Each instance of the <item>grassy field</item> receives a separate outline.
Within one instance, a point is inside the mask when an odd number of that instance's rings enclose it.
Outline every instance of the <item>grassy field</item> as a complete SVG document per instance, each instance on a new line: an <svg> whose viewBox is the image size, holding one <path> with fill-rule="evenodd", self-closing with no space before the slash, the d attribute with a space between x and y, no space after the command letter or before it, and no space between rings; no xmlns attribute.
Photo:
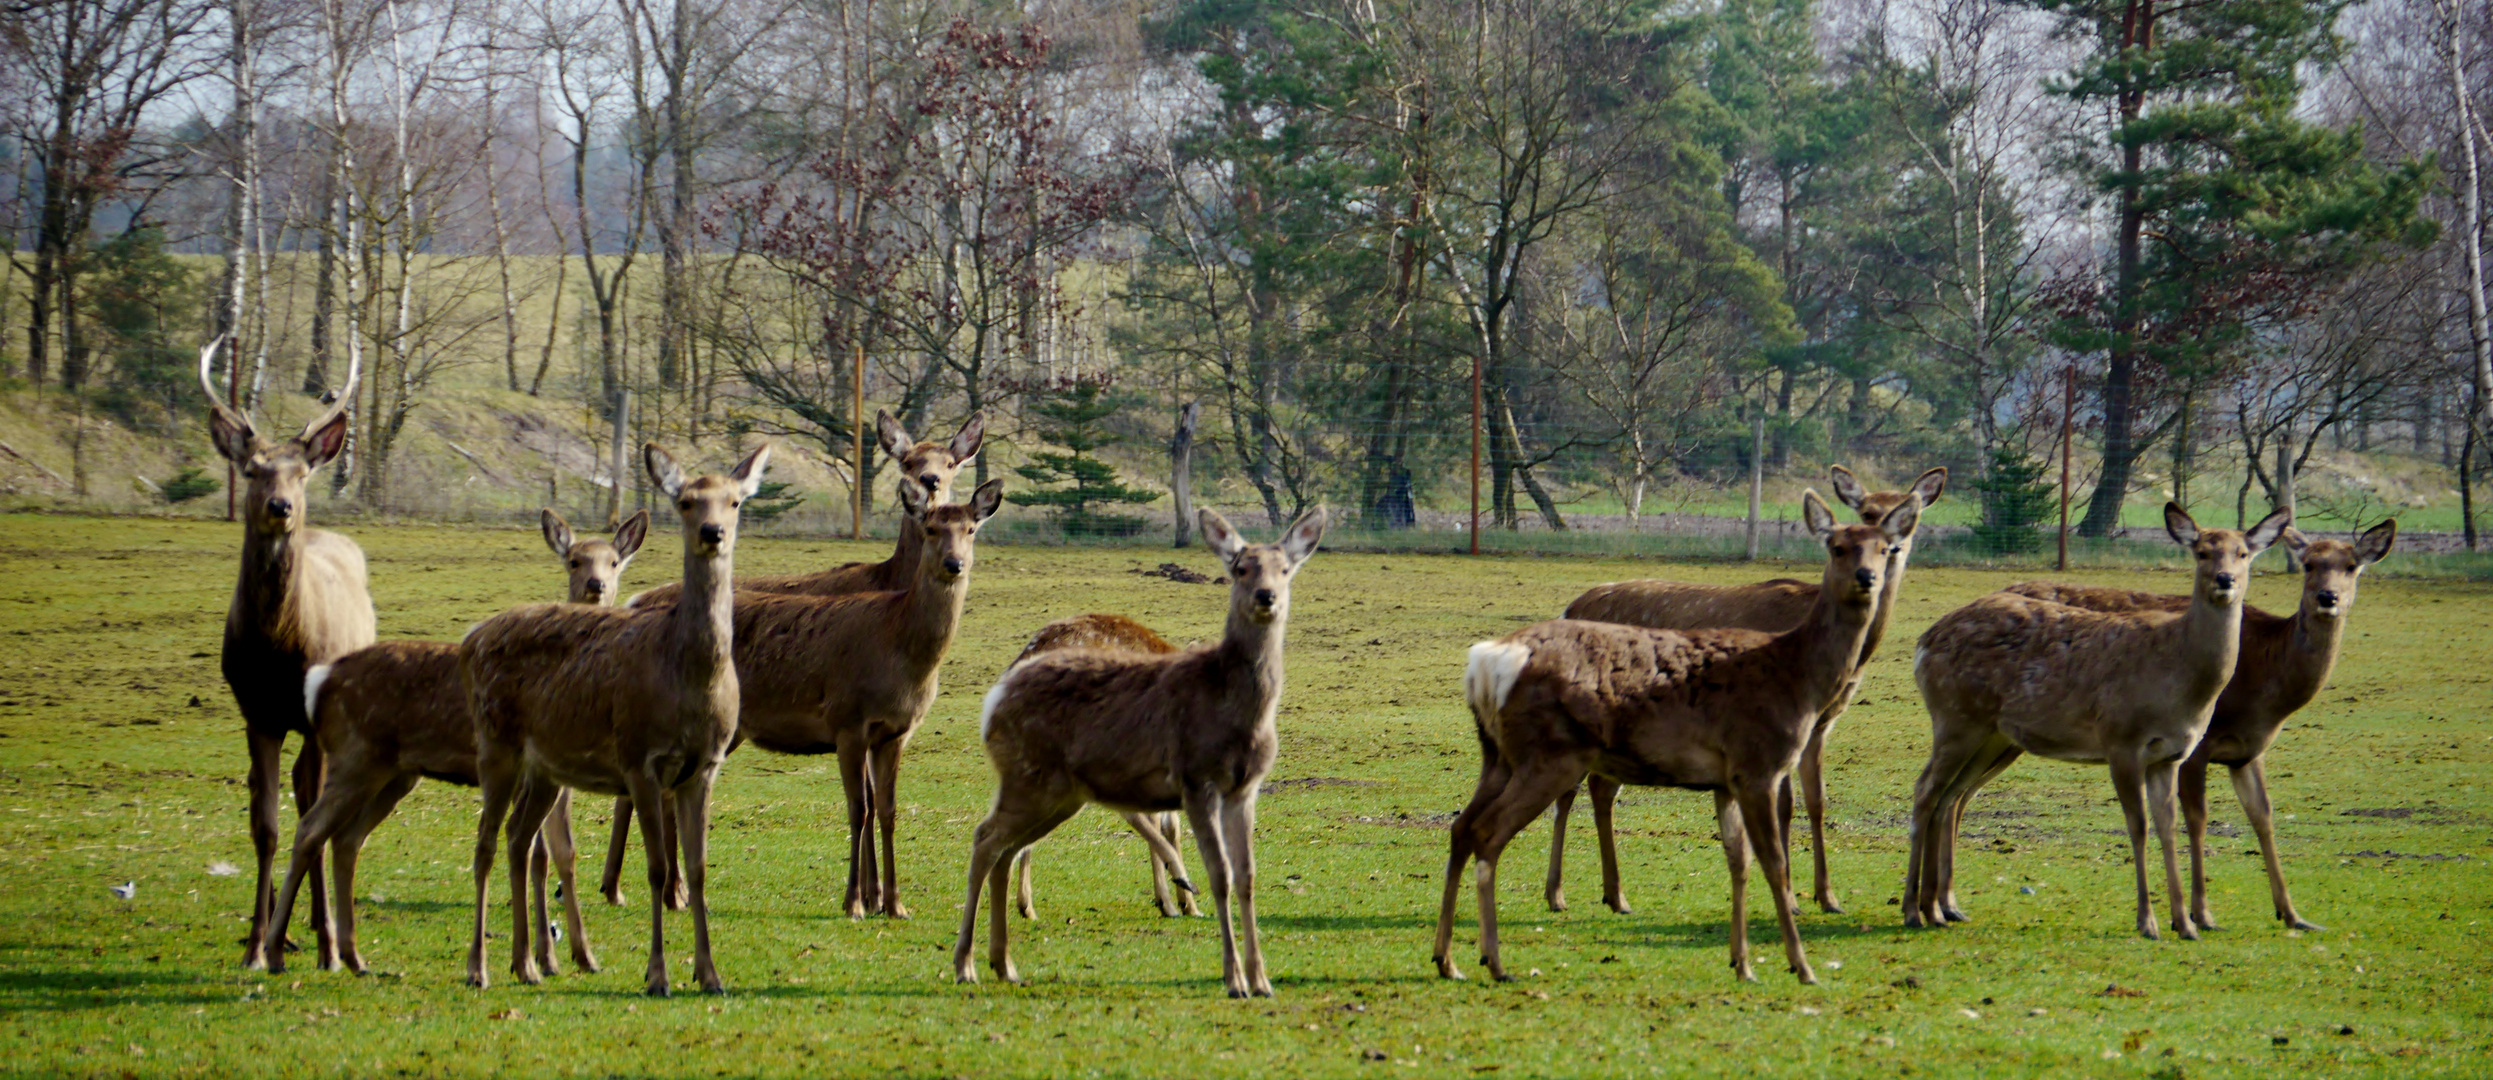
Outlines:
<svg viewBox="0 0 2493 1080"><path fill-rule="evenodd" d="M2493 756L2492 587L2379 579L2364 590L2333 686L2300 717L2270 764L2288 872L2303 912L2331 929L2289 934L2269 920L2259 865L2229 794L2217 796L2213 908L2228 928L2196 943L2139 941L2129 930L2127 849L2100 770L2022 761L1975 804L1959 881L1971 925L1908 933L1893 910L1909 787L1927 740L1901 644L1950 607L2030 573L1917 570L1894 636L1830 753L1835 879L1853 914L1804 916L1804 938L1825 985L1800 988L1779 968L1770 906L1752 903L1762 985L1735 984L1725 968L1726 877L1703 794L1631 790L1620 811L1632 916L1605 911L1581 818L1568 913L1544 912L1538 886L1547 830L1527 831L1504 864L1507 985L1436 980L1427 957L1447 819L1468 795L1478 755L1456 688L1464 645L1552 613L1589 583L1659 573L1721 581L1814 569L1552 559L1320 553L1297 582L1281 755L1258 830L1263 922L1278 1000L1224 1000L1211 921L1164 921L1149 904L1142 849L1105 813L1081 815L1039 848L1040 919L1014 927L1025 986L953 986L945 976L969 833L992 787L973 724L980 693L1043 620L1092 609L1131 613L1179 641L1217 634L1225 590L1129 574L1167 558L1213 572L1208 554L991 546L982 552L944 694L911 750L900 789L906 923L841 917L840 793L831 760L742 752L727 765L714 808L713 922L727 995L639 996L646 917L637 854L627 864L632 907L589 911L605 972L477 992L462 987L473 792L427 783L376 833L363 862L363 950L381 974L253 973L237 967L251 860L242 814L243 740L214 658L238 535L218 523L9 514L0 518L0 1070L13 1075L1214 1075L2081 1074L2162 1077L2294 1073L2468 1076L2493 1073L2492 802L2483 778ZM560 574L532 532L364 527L383 636L446 637L505 605L557 596ZM740 552L739 569L767 573L881 553L855 544L755 539ZM664 581L679 555L670 532L632 570L626 589ZM2084 580L2176 590L2178 573L2087 572ZM2290 605L2295 583L2272 573L2255 581L2256 603ZM585 859L603 855L604 808L582 808ZM1468 914L1456 941L1475 978Z"/></svg>

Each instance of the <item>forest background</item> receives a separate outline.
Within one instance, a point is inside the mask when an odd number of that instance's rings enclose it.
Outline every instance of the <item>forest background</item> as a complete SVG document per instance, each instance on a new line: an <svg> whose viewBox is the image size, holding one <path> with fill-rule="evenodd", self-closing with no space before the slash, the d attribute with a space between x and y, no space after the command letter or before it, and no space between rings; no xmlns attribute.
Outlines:
<svg viewBox="0 0 2493 1080"><path fill-rule="evenodd" d="M2047 548L2064 469L2080 537L2111 538L2173 497L2213 520L2294 504L2313 527L2343 529L2396 513L2416 550L2474 550L2493 366L2483 262L2493 9L2451 0L1185 0L1116 5L899 0L82 0L21 5L0 31L0 220L12 242L0 283L0 482L14 505L216 512L229 485L199 432L198 347L231 336L213 378L271 422L298 421L360 369L353 442L324 511L445 520L514 520L546 502L594 518L647 497L612 448L654 438L718 457L763 436L794 449L773 527L841 533L874 514L883 462L869 431L859 507L857 416L888 408L922 438L989 414L977 479L1019 474L1024 536L1167 535L1179 459L1199 501L1282 519L1324 501L1375 542L1433 546L1461 531L1506 550L1729 550L1748 511L1775 519L1836 460L1900 483L1930 464L1953 469L1942 545L1994 559Z"/></svg>

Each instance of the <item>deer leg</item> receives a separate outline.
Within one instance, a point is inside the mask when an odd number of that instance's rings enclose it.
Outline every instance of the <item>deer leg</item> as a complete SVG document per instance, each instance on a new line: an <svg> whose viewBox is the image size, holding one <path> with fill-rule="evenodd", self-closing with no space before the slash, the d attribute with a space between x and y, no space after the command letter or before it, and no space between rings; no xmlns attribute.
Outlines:
<svg viewBox="0 0 2493 1080"><path fill-rule="evenodd" d="M976 983L977 976L970 962L981 890L986 889L991 905L989 962L999 978L1011 984L1021 981L1009 958L1008 891L1011 864L1033 844L1081 808L1077 800L1070 809L1007 787L999 792L994 808L974 832L961 925L954 952L954 977L960 983Z"/></svg>
<svg viewBox="0 0 2493 1080"><path fill-rule="evenodd" d="M357 974L366 974L369 968L361 957L356 937L354 903L354 881L361 849L371 832L379 826L419 780L414 776L397 776L388 778L354 821L330 840L332 869L335 885L333 893L340 961L347 969ZM341 781L334 773L324 787L324 796Z"/></svg>
<svg viewBox="0 0 2493 1080"><path fill-rule="evenodd" d="M577 873L577 856L570 810L572 799L570 790L565 789L559 795L541 836L560 879L565 923L570 940L570 952L575 968L584 974L597 972L600 966L590 947L580 910L580 891Z"/></svg>
<svg viewBox="0 0 2493 1080"><path fill-rule="evenodd" d="M1562 793L1583 781L1589 762L1563 760L1538 762L1520 770L1481 817L1477 826L1480 835L1474 873L1480 920L1481 960L1495 981L1511 981L1501 962L1496 927L1495 875L1504 847Z"/></svg>
<svg viewBox="0 0 2493 1080"><path fill-rule="evenodd" d="M1614 805L1621 786L1618 782L1596 774L1589 777L1587 784L1596 827L1603 879L1603 901L1615 914L1630 914L1632 909L1624 898L1621 882L1621 873L1615 840Z"/></svg>
<svg viewBox="0 0 2493 1080"><path fill-rule="evenodd" d="M1909 854L1902 903L1906 927L1943 927L1941 878L1942 848L1953 840L1947 825L1957 797L1959 782L1984 744L1946 735L1953 718L1933 713L1934 740L1929 760L1914 784L1914 805L1909 827Z"/></svg>
<svg viewBox="0 0 2493 1080"><path fill-rule="evenodd" d="M1551 810L1551 831L1548 868L1545 880L1545 904L1551 912L1563 912L1568 909L1563 893L1563 855L1567 824L1577 792L1577 788L1570 788L1559 796Z"/></svg>
<svg viewBox="0 0 2493 1080"><path fill-rule="evenodd" d="M2302 918L2295 909L2286 886L2273 830L2273 812L2265 783L2264 755L2230 769L2233 786L2260 844L2271 889L2275 915L2292 929L2317 931L2325 929Z"/></svg>
<svg viewBox="0 0 2493 1080"><path fill-rule="evenodd" d="M1036 919L1034 885L1031 876L1034 845L1021 848L1010 862L1013 871L1007 876L1015 883L1015 906L1023 919Z"/></svg>
<svg viewBox="0 0 2493 1080"><path fill-rule="evenodd" d="M1240 965L1232 913L1231 869L1222 817L1221 794L1213 790L1197 790L1186 793L1184 807L1194 831L1214 901L1215 915L1221 934L1223 978L1229 998L1245 998L1251 994Z"/></svg>
<svg viewBox="0 0 2493 1080"><path fill-rule="evenodd" d="M2144 765L2144 793L2161 852L2173 929L2184 940L2198 940L2200 936L2186 909L2178 860L2178 850L2175 826L2175 791L2178 762L2168 761Z"/></svg>
<svg viewBox="0 0 2493 1080"><path fill-rule="evenodd" d="M279 791L277 779L283 744L282 736L271 738L253 729L246 729L249 756L247 822L257 861L257 877L253 892L251 922L242 964L250 969L267 969L270 955L283 950L286 927L282 924L271 925L274 891L272 876L274 855L279 839Z"/></svg>
<svg viewBox="0 0 2493 1080"><path fill-rule="evenodd" d="M624 906L628 901L620 886L625 849L630 833L633 813L628 795L618 797L615 802L609 844L602 870L599 889L608 906Z"/></svg>
<svg viewBox="0 0 2493 1080"><path fill-rule="evenodd" d="M1969 917L1959 906L1953 890L1954 855L1959 843L1963 818L1974 795L2022 755L2023 751L2002 739L1995 739L1987 744L1970 770L1972 779L1966 782L1947 817L1945 844L1940 848L1941 862L1938 881L1940 914L1949 922L1969 922Z"/></svg>
<svg viewBox="0 0 2493 1080"><path fill-rule="evenodd" d="M480 747L479 774L482 803L473 855L474 901L473 934L467 962L467 984L480 990L489 986L486 971L486 936L488 883L493 864L498 837L519 781L516 761L501 762L491 746Z"/></svg>
<svg viewBox="0 0 2493 1080"><path fill-rule="evenodd" d="M1743 814L1738 803L1728 789L1718 789L1713 793L1718 821L1718 837L1724 849L1731 886L1731 918L1728 931L1730 950L1730 966L1740 982L1757 982L1749 957L1747 937L1746 888L1752 849L1745 834Z"/></svg>
<svg viewBox="0 0 2493 1080"><path fill-rule="evenodd" d="M1495 751L1483 740L1484 760L1473 797L1452 823L1449 832L1449 856L1444 876L1442 896L1432 958L1442 978L1459 980L1464 977L1452 961L1450 952L1452 928L1460 887L1460 875L1476 849L1475 830L1481 816L1511 778L1511 773L1495 755Z"/></svg>
<svg viewBox="0 0 2493 1080"><path fill-rule="evenodd" d="M526 863L530 881L532 923L529 938L535 965L542 974L550 976L560 973L553 963L551 948L553 936L548 902L547 887L551 858L540 827L540 833L529 841ZM561 797L559 788L556 794L556 802ZM546 819L551 818L550 809Z"/></svg>
<svg viewBox="0 0 2493 1080"><path fill-rule="evenodd" d="M670 910L685 911L689 904L688 887L681 869L682 850L678 834L679 811L676 804L678 796L676 791L662 789L659 796L659 820L664 831L662 849L666 854L665 903Z"/></svg>
<svg viewBox="0 0 2493 1080"><path fill-rule="evenodd" d="M970 963L970 954L977 925L977 910L982 888L1006 853L1002 849L995 815L991 813L974 831L960 924L953 955L953 973L957 983L970 984L977 982L977 975ZM998 910L990 920L992 935L1001 939L1006 932L996 927L1005 922L1003 904L997 904ZM999 810L1003 800L999 795Z"/></svg>
<svg viewBox="0 0 2493 1080"><path fill-rule="evenodd" d="M2132 756L2115 755L2109 765L2117 800L2124 814L2127 835L2132 850L2135 884L2136 925L2140 934L2150 940L2161 937L2153 914L2145 858L2145 840L2147 829L2147 808L2142 765Z"/></svg>
<svg viewBox="0 0 2493 1080"><path fill-rule="evenodd" d="M267 960L266 968L274 974L285 971L283 929L290 923L293 903L306 873L318 873L315 854L352 825L384 778L340 772L297 823L284 882L273 894L272 909L258 947ZM340 907L351 908L352 893L340 893ZM333 970L337 962L335 955L327 955L330 965L323 970ZM323 937L330 937L335 931L323 927Z"/></svg>
<svg viewBox="0 0 2493 1080"><path fill-rule="evenodd" d="M339 963L327 891L322 868L323 854L316 846L310 854L309 880L312 923L314 927L319 969L337 970ZM292 772L292 790L299 818L310 810L320 795L325 777L325 758L316 740L307 734L298 753Z"/></svg>
<svg viewBox="0 0 2493 1080"><path fill-rule="evenodd" d="M531 883L542 871L535 865L538 836L559 788L546 778L522 772L504 833L510 874L512 920L511 971L517 982L532 985L542 982L543 974L536 959L543 948L544 925L541 901L532 906Z"/></svg>
<svg viewBox="0 0 2493 1080"><path fill-rule="evenodd" d="M661 821L663 810L662 789L647 769L630 771L625 777L627 795L641 831L650 902L651 935L645 977L645 993L651 996L667 997L670 992L664 947L664 924L667 905L661 901L667 884L666 830Z"/></svg>
<svg viewBox="0 0 2493 1080"><path fill-rule="evenodd" d="M2208 907L2206 893L2205 836L2208 814L2206 795L2207 761L2194 756L2181 764L2177 778L2176 793L2189 849L2190 917L2193 924L2204 929L2219 929Z"/></svg>
<svg viewBox="0 0 2493 1080"><path fill-rule="evenodd" d="M1807 744L1798 765L1798 783L1809 818L1813 859L1813 897L1823 914L1843 914L1844 910L1832 892L1828 867L1826 834L1827 828L1826 797L1823 773L1823 754L1826 741L1851 698L1851 689L1849 685L1845 694L1822 715Z"/></svg>
<svg viewBox="0 0 2493 1080"><path fill-rule="evenodd" d="M1244 976L1250 994L1272 998L1275 993L1268 977L1261 948L1254 893L1256 872L1253 847L1254 803L1256 789L1249 785L1240 797L1225 802L1221 821L1225 834L1223 846L1231 861L1231 886L1236 896L1243 939Z"/></svg>
<svg viewBox="0 0 2493 1080"><path fill-rule="evenodd" d="M682 855L681 876L687 886L694 933L694 976L704 993L724 993L724 984L715 967L707 923L706 882L706 845L710 808L710 795L720 763L713 761L695 770L691 778L669 793L676 813L678 838Z"/></svg>
<svg viewBox="0 0 2493 1080"><path fill-rule="evenodd" d="M911 913L898 897L898 879L896 859L896 791L897 775L905 742L904 736L875 747L870 757L874 772L872 794L875 815L879 824L881 845L881 870L878 893L881 913L893 918L908 919Z"/></svg>
<svg viewBox="0 0 2493 1080"><path fill-rule="evenodd" d="M844 731L837 738L840 771L847 803L849 838L849 864L844 909L849 918L863 918L869 911L868 897L864 893L866 879L873 876L873 856L868 824L870 774L867 765L867 750L862 734Z"/></svg>
<svg viewBox="0 0 2493 1080"><path fill-rule="evenodd" d="M1178 916L1191 917L1200 914L1194 889L1187 879L1182 857L1172 856L1175 860L1167 865L1167 878L1182 887L1176 892L1179 906ZM1155 815L1160 833L1173 852L1177 849L1177 842L1180 838L1179 815L1175 812L1162 812Z"/></svg>
<svg viewBox="0 0 2493 1080"><path fill-rule="evenodd" d="M1762 869L1775 906L1789 970L1805 985L1818 982L1806 959L1797 927L1797 900L1791 877L1786 840L1781 834L1781 823L1773 819L1760 820L1759 816L1769 809L1775 786L1757 784L1742 787L1737 799L1746 828L1748 843Z"/></svg>
<svg viewBox="0 0 2493 1080"><path fill-rule="evenodd" d="M1156 903L1164 917L1176 917L1179 913L1170 895L1169 882L1173 880L1182 891L1191 889L1173 842L1159 831L1158 822L1160 815L1135 812L1121 812L1120 817L1146 844Z"/></svg>

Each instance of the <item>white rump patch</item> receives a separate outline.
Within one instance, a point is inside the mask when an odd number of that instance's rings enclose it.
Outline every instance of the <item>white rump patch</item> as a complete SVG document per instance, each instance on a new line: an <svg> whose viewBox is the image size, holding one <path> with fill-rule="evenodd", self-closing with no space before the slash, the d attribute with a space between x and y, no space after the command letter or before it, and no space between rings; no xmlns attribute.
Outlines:
<svg viewBox="0 0 2493 1080"><path fill-rule="evenodd" d="M1004 677L1000 678L984 697L980 714L979 731L983 741L988 734L994 713L1008 687L1012 671L1008 670Z"/></svg>
<svg viewBox="0 0 2493 1080"><path fill-rule="evenodd" d="M460 641L463 646L482 626L484 622L480 621L472 624L462 635Z"/></svg>
<svg viewBox="0 0 2493 1080"><path fill-rule="evenodd" d="M632 609L636 608L640 600L649 595L649 590L635 593L625 600L622 606L626 609ZM618 576L622 567L618 566Z"/></svg>
<svg viewBox="0 0 2493 1080"><path fill-rule="evenodd" d="M1485 641L1473 645L1469 652L1465 681L1466 699L1483 719L1495 716L1505 705L1531 654L1529 647L1515 641Z"/></svg>
<svg viewBox="0 0 2493 1080"><path fill-rule="evenodd" d="M307 671L304 686L304 714L307 720L317 722L317 703L321 691L332 671L332 665L322 664L314 666Z"/></svg>

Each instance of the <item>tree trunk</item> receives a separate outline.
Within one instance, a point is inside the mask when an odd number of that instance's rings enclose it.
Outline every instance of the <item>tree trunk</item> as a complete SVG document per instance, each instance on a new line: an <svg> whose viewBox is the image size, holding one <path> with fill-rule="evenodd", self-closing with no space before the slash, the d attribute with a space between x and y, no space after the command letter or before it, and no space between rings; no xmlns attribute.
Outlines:
<svg viewBox="0 0 2493 1080"><path fill-rule="evenodd" d="M2098 485L2090 499L2088 512L2077 528L2080 535L2102 538L2118 530L2135 460L2140 451L2133 438L2139 296L2143 271L2142 251L2145 211L2136 186L2142 165L2142 149L2135 140L2123 140L2122 175L2127 178L2119 199L2112 326L2114 340L2110 353L2103 396L2103 445ZM2154 0L2133 0L2125 12L2122 30L2124 49L2153 49L2155 12ZM2127 89L2118 96L2119 125L2124 129L2136 123L2144 109L2144 93Z"/></svg>
<svg viewBox="0 0 2493 1080"><path fill-rule="evenodd" d="M311 354L300 389L302 393L318 395L327 389L327 372L332 346L332 327L335 305L335 273L337 260L338 196L339 191L337 161L333 155L324 174L318 202L321 218L317 233L316 253L317 265L314 312L310 333Z"/></svg>
<svg viewBox="0 0 2493 1080"><path fill-rule="evenodd" d="M1193 509L1191 486L1191 455L1197 426L1198 403L1189 401L1182 407L1176 427L1169 444L1171 475L1171 490L1175 513L1174 548L1185 549L1191 541Z"/></svg>

